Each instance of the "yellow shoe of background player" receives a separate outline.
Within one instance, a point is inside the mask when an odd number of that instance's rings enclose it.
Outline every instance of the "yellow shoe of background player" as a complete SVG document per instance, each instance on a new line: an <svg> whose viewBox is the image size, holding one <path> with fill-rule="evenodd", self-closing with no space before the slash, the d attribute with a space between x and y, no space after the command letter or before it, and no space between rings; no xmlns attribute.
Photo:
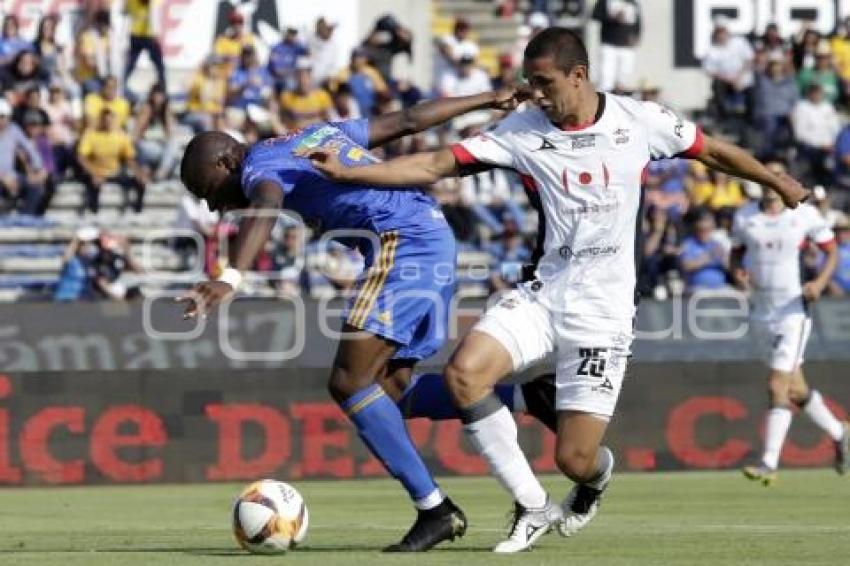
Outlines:
<svg viewBox="0 0 850 566"><path fill-rule="evenodd" d="M766 487L773 486L778 480L778 475L776 470L763 465L756 466L747 466L741 469L744 476L751 480L761 482Z"/></svg>

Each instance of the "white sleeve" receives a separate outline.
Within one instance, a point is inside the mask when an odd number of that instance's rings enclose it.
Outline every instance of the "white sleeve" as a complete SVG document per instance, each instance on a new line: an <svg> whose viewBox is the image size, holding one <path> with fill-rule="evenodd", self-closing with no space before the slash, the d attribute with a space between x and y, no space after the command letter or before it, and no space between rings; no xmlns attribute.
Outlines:
<svg viewBox="0 0 850 566"><path fill-rule="evenodd" d="M513 135L513 125L515 121L513 113L497 124L496 127L470 138L465 139L451 146L451 150L460 166L465 167L487 165L498 167L515 168L515 160L516 142Z"/></svg>
<svg viewBox="0 0 850 566"><path fill-rule="evenodd" d="M681 156L691 158L696 157L702 150L704 139L702 132L696 124L683 118L668 108L653 102L640 102L638 117L646 132L651 156L654 159L660 159Z"/></svg>
<svg viewBox="0 0 850 566"><path fill-rule="evenodd" d="M806 221L806 236L817 245L822 246L830 244L835 238L834 232L831 230L826 221L818 211L812 206L802 205L801 212L805 215Z"/></svg>

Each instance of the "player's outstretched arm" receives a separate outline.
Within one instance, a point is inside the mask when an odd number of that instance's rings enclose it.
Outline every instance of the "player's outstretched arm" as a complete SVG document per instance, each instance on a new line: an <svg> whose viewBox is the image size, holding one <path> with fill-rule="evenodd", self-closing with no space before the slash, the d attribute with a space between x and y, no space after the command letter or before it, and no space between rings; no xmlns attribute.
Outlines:
<svg viewBox="0 0 850 566"><path fill-rule="evenodd" d="M229 266L218 280L204 282L195 285L189 295L177 298L178 302L189 302L183 314L185 320L207 313L237 289L242 277L241 273L251 268L257 256L266 243L277 220L277 215L282 205L283 200L281 188L273 182L263 181L256 187L251 203L241 224L234 247L230 251Z"/></svg>
<svg viewBox="0 0 850 566"><path fill-rule="evenodd" d="M323 150L314 151L309 157L314 168L335 182L388 187L411 187L431 184L444 177L453 176L458 173L458 165L454 155L450 149L443 149L431 152L426 152L399 157L385 162L355 167L345 167L334 153Z"/></svg>
<svg viewBox="0 0 850 566"><path fill-rule="evenodd" d="M530 91L525 87L508 87L492 92L487 92L469 96L447 98L420 103L408 109L380 116L369 121L369 148L375 147L401 137L423 131L463 114L473 111L490 109L508 111L513 110L521 103L530 97Z"/></svg>
<svg viewBox="0 0 850 566"><path fill-rule="evenodd" d="M776 190L780 195L786 206L794 208L809 197L809 191L788 174L776 174L767 169L764 165L743 149L714 137L705 136L702 151L695 157L707 166L724 172L731 175L747 179Z"/></svg>

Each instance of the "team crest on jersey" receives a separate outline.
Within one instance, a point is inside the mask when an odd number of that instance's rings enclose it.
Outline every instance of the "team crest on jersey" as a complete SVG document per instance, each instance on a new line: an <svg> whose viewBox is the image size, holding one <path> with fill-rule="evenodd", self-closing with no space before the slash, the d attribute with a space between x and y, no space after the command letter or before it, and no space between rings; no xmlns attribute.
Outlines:
<svg viewBox="0 0 850 566"><path fill-rule="evenodd" d="M579 134L570 136L571 142L571 149L573 150L589 148L595 147L595 134Z"/></svg>

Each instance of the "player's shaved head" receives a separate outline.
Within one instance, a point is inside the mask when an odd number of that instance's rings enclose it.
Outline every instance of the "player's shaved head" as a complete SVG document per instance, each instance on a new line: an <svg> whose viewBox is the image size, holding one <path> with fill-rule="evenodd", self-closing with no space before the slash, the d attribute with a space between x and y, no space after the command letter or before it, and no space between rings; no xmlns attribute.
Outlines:
<svg viewBox="0 0 850 566"><path fill-rule="evenodd" d="M185 150L180 169L181 180L190 192L199 198L206 199L211 209L222 209L245 205L245 199L239 185L239 175L246 148L226 133L215 131L198 134L192 139Z"/></svg>
<svg viewBox="0 0 850 566"><path fill-rule="evenodd" d="M553 57L556 67L565 73L569 73L573 68L579 65L589 68L589 60L587 50L582 40L573 32L563 27L551 27L542 31L533 37L526 47L524 53L524 57L526 61L544 57Z"/></svg>

